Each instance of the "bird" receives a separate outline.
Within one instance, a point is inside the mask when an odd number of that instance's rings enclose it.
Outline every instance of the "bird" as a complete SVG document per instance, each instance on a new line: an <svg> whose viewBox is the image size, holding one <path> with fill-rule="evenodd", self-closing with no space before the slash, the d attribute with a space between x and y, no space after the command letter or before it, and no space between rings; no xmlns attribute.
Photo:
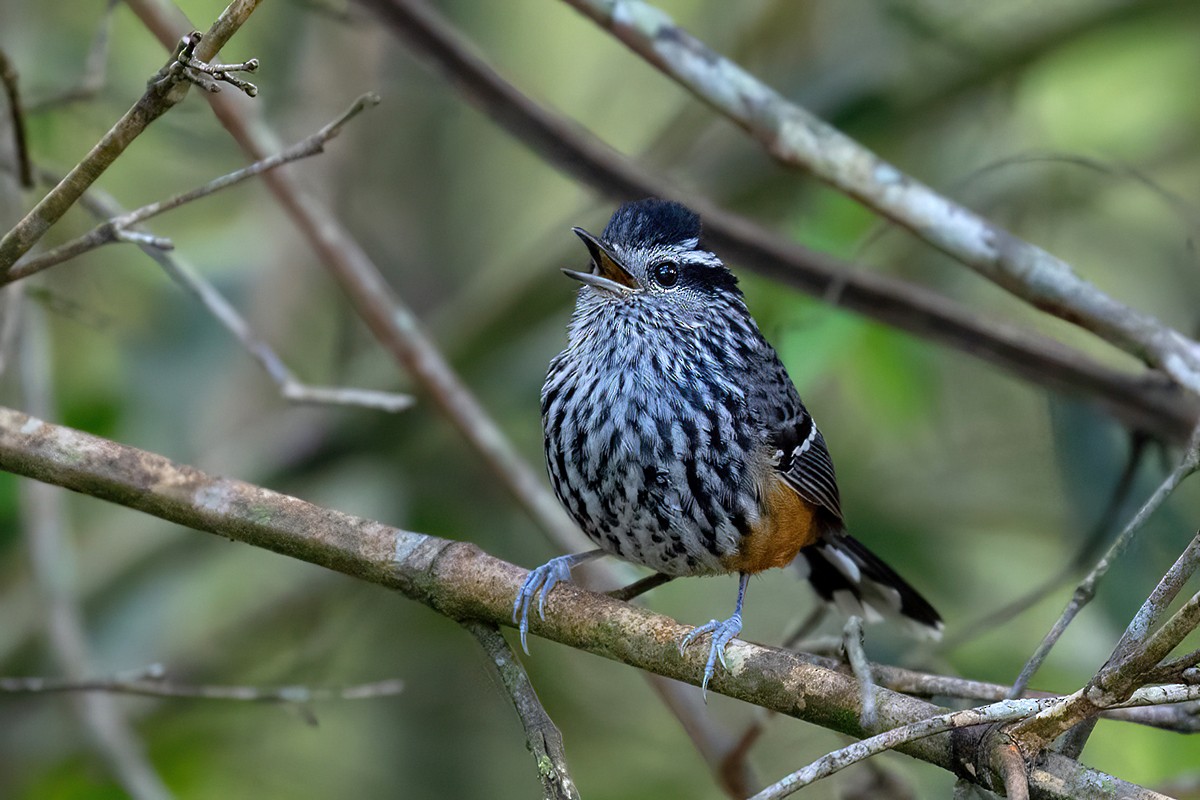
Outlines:
<svg viewBox="0 0 1200 800"><path fill-rule="evenodd" d="M725 648L740 632L749 576L795 563L822 601L872 622L888 616L937 638L944 624L932 605L883 561L847 533L833 464L824 438L777 355L750 314L736 277L703 242L700 216L678 202L649 198L620 205L599 237L573 227L591 257L588 271L561 270L580 284L564 350L551 360L540 397L547 471L557 498L597 549L554 558L529 573L514 601L513 616L525 653L532 602L544 620L546 596L581 563L608 554L673 577L739 574L734 615L693 628L679 642L680 653L707 635L711 639L701 687L705 693L719 661L725 667Z"/></svg>

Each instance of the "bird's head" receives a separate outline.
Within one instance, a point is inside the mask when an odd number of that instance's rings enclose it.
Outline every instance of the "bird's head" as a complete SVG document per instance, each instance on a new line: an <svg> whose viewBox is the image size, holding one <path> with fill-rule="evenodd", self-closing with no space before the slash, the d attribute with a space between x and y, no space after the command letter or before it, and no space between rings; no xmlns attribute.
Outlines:
<svg viewBox="0 0 1200 800"><path fill-rule="evenodd" d="M625 204L618 208L599 238L579 227L573 229L588 249L591 259L588 272L563 269L566 275L585 284L580 303L603 303L629 301L649 304L658 308L695 311L721 302L741 304L741 294L735 277L714 254L701 246L701 224L698 215L679 203L650 198Z"/></svg>

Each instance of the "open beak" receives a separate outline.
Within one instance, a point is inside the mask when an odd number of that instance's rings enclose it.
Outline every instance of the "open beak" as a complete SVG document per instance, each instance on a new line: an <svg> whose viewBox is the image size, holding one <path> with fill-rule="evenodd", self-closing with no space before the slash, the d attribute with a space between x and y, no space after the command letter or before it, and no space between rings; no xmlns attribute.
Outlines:
<svg viewBox="0 0 1200 800"><path fill-rule="evenodd" d="M565 275L594 287L618 294L628 294L639 288L637 281L605 246L599 239L581 228L576 227L572 230L583 242L588 249L591 256L591 268L589 272L582 272L566 269L562 270Z"/></svg>

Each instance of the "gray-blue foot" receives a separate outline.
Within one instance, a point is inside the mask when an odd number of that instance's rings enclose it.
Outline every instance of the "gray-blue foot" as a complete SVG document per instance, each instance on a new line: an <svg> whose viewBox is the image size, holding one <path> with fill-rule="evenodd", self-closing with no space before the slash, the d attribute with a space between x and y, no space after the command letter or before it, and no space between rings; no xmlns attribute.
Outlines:
<svg viewBox="0 0 1200 800"><path fill-rule="evenodd" d="M742 628L742 619L740 613L736 613L730 618L723 621L712 620L706 624L696 628L681 638L679 645L680 653L697 640L705 635L711 634L710 648L702 684L702 690L706 698L707 685L715 672L716 664L719 660L723 668L728 668L725 660L724 651L729 642L739 634Z"/></svg>
<svg viewBox="0 0 1200 800"><path fill-rule="evenodd" d="M537 610L540 617L545 620L544 607L545 597L557 583L569 581L571 568L587 557L592 557L591 553L555 557L542 566L530 571L516 597L513 608L513 622L518 624L522 649L528 655L527 637L529 622L528 618L531 604L534 598L538 598Z"/></svg>

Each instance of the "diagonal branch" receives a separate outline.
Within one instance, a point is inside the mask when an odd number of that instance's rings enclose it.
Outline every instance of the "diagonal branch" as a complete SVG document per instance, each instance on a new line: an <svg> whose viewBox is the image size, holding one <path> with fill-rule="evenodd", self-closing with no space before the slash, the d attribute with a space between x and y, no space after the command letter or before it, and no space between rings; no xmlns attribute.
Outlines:
<svg viewBox="0 0 1200 800"><path fill-rule="evenodd" d="M399 694L405 686L401 680L392 679L337 688L317 687L298 685L271 687L228 685L187 684L167 680L160 666L141 671L139 675L73 679L34 677L0 677L0 693L29 694L99 692L161 698L196 699L282 704L304 704L317 701L371 699Z"/></svg>
<svg viewBox="0 0 1200 800"><path fill-rule="evenodd" d="M75 584L73 546L66 531L67 520L62 495L43 483L25 482L20 487L20 507L32 578L37 591L39 609L43 616L48 647L57 666L70 679L81 679L91 671L92 656ZM72 698L71 705L94 750L118 784L136 800L169 800L174 796L153 767L134 728L110 696L87 695ZM35 308L29 313L22 340L20 365L26 402L40 413L50 415L54 401L48 371L52 363L45 320Z"/></svg>
<svg viewBox="0 0 1200 800"><path fill-rule="evenodd" d="M344 125L363 111L380 103L377 95L365 94L357 99L343 114L310 136L270 156L264 157L245 167L219 177L201 186L128 212L118 214L90 231L43 254L19 262L0 278L0 286L22 279L106 244L121 241L148 244L160 250L172 249L173 245L169 240L156 239L146 240L136 230L136 226L155 216L236 185L288 163L323 153L326 143L340 133Z"/></svg>
<svg viewBox="0 0 1200 800"><path fill-rule="evenodd" d="M1200 345L1145 313L1132 309L1076 275L1068 263L1019 238L905 174L832 126L791 102L675 24L662 10L640 0L566 0L569 4L607 30L644 59L749 132L775 158L786 165L798 167L848 195L1036 307L1079 326L1167 373L1193 394L1200 394Z"/></svg>
<svg viewBox="0 0 1200 800"><path fill-rule="evenodd" d="M584 539L546 487L544 481L535 474L449 364L412 311L391 288L360 245L317 198L305 191L286 169L267 173L263 180L334 277L340 282L359 314L382 345L431 396L435 404L557 547L568 552L582 548ZM247 118L248 114L221 95L208 96L216 114L245 152L255 159L276 148L276 137L261 121ZM142 0L127 0L132 9L165 45L174 38L177 22L169 18L160 5ZM676 704L670 706L689 732L712 728L712 723L695 707ZM646 676L664 698L670 691L658 676ZM606 566L606 573L623 576L627 570Z"/></svg>
<svg viewBox="0 0 1200 800"><path fill-rule="evenodd" d="M1183 481L1200 467L1200 427L1196 427L1183 458L1124 528L1106 552L1078 586L1063 612L1026 663L1010 691L1009 697L1019 697L1051 650L1077 615L1094 597L1098 583L1120 556L1124 553L1136 534L1152 515Z"/></svg>
<svg viewBox="0 0 1200 800"><path fill-rule="evenodd" d="M984 360L1047 388L1091 398L1127 425L1172 440L1185 440L1200 415L1200 405L1154 371L1138 376L1111 369L1083 353L1047 337L980 317L978 313L923 287L883 275L799 245L674 184L607 146L569 119L538 104L500 76L451 25L426 4L412 0L358 0L374 10L397 38L449 81L460 94L520 142L563 173L618 201L654 195L681 200L702 214L708 241L728 259L818 298Z"/></svg>
<svg viewBox="0 0 1200 800"><path fill-rule="evenodd" d="M39 201L17 225L0 239L0 275L5 275L20 258L56 223L87 189L125 150L150 124L180 102L186 96L189 85L186 75L165 67L160 73L163 79L151 81L142 97L137 101L55 188ZM178 49L167 66L179 64L178 58L185 50L193 49L195 57L205 62L210 61L247 19L262 0L233 0L198 42L192 42Z"/></svg>
<svg viewBox="0 0 1200 800"><path fill-rule="evenodd" d="M511 602L526 572L485 554L473 545L397 529L234 480L215 477L156 455L6 409L0 409L0 468L104 499L183 525L310 562L393 589L454 619L511 625ZM878 723L865 729L859 722L861 706L858 682L851 676L816 665L798 654L735 640L726 653L730 671L718 673L710 685L711 690L861 738L944 713L944 708L881 688L876 691ZM537 635L667 677L699 685L705 654L698 651L680 654L674 642L688 629L665 617L565 583L548 598L545 619L532 620ZM1150 797L1145 790L1051 753L1030 777L1036 798L1066 798L1087 785L1103 781L1114 797ZM970 738L954 742L942 734L900 745L900 751L956 772L975 749ZM1156 700L1173 699L1163 691Z"/></svg>
<svg viewBox="0 0 1200 800"><path fill-rule="evenodd" d="M468 620L463 623L464 627L475 636L487 654L520 717L525 733L528 747L534 757L546 800L579 800L580 795L568 770L561 734L539 701L531 681L507 642L495 625Z"/></svg>

